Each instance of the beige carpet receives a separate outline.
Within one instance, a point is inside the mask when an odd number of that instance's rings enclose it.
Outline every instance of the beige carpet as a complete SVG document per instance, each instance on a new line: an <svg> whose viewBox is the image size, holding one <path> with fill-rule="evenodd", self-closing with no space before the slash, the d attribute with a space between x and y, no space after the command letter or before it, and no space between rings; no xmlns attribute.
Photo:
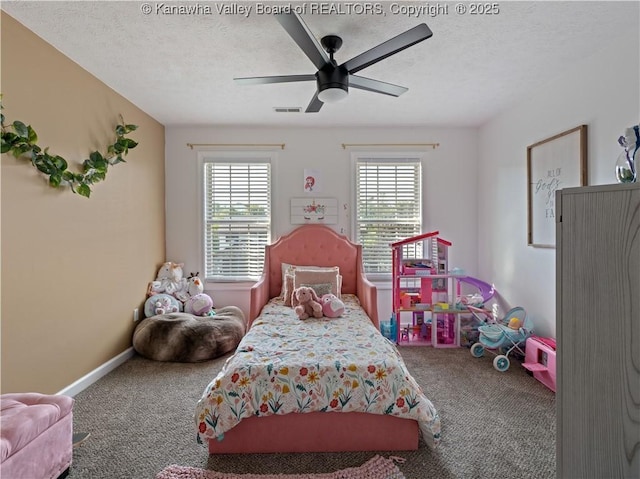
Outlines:
<svg viewBox="0 0 640 479"><path fill-rule="evenodd" d="M478 359L473 358L467 348L439 349L428 347L401 347L400 351L410 371L437 408L442 420L442 440L437 451L431 451L421 440L417 451L386 451L345 453L209 455L206 448L196 443L194 415L195 405L207 384L217 373L229 356L202 363L163 363L135 357L77 395L74 410L74 427L76 431L91 432L91 438L74 451L73 462L68 479L150 479L171 464L236 474L319 474L360 466L376 455L404 457L407 461L397 466L407 479L507 479L555 479L555 394L528 374L516 360L507 372L499 373L493 368L491 355Z"/></svg>

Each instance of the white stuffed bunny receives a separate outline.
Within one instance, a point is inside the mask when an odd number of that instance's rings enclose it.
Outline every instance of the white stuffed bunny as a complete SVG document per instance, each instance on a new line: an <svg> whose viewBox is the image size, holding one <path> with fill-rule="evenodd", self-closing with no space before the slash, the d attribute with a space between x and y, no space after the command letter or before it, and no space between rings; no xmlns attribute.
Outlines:
<svg viewBox="0 0 640 479"><path fill-rule="evenodd" d="M151 282L147 292L148 296L160 293L164 293L169 294L184 302L189 297L187 293L187 280L183 276L183 272L182 268L185 264L181 263L165 262L160 268L157 275L156 280Z"/></svg>

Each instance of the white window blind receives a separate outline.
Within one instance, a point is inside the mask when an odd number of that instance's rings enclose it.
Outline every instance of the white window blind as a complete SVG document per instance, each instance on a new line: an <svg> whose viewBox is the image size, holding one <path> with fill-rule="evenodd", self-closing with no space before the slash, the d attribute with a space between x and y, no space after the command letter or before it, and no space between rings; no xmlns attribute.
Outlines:
<svg viewBox="0 0 640 479"><path fill-rule="evenodd" d="M392 261L390 243L420 234L422 229L421 212L421 163L419 158L371 158L357 157L356 162L356 241L363 245L363 260L366 273L391 273ZM415 257L419 257L422 253L414 250Z"/></svg>
<svg viewBox="0 0 640 479"><path fill-rule="evenodd" d="M264 248L270 241L271 219L271 166L268 159L258 158L237 160L207 160L203 163L204 189L204 248L205 278L210 279L237 280L258 278L263 271Z"/></svg>

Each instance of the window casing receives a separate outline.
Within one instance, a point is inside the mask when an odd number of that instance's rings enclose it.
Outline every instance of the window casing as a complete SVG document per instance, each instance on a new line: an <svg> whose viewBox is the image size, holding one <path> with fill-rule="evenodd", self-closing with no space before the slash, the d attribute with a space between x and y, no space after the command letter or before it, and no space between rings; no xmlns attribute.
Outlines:
<svg viewBox="0 0 640 479"><path fill-rule="evenodd" d="M203 261L206 280L221 281L241 281L256 280L262 274L264 258L264 247L271 242L271 226L272 158L268 155L260 155L252 152L238 155L226 154L218 156L206 155L202 157L200 172L202 176L203 197Z"/></svg>
<svg viewBox="0 0 640 479"><path fill-rule="evenodd" d="M421 155L405 154L397 155L393 154L379 155L354 154L355 174L355 210L354 240L363 245L363 261L365 270L371 279L387 279L391 276L392 264L391 243L420 234L422 230L421 185L421 174L422 159ZM422 256L422 251L410 251L412 257ZM419 242L410 246L419 248L423 245Z"/></svg>

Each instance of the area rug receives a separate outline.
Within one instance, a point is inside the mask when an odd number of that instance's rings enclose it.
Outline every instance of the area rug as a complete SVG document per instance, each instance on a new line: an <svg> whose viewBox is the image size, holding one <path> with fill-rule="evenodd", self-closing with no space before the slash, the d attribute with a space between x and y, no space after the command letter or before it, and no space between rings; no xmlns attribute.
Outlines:
<svg viewBox="0 0 640 479"><path fill-rule="evenodd" d="M329 473L309 474L269 474L265 475L224 473L191 467L172 465L166 467L156 475L155 479L406 479L393 460L404 463L404 459L394 457L386 458L376 455L361 466L349 468Z"/></svg>

